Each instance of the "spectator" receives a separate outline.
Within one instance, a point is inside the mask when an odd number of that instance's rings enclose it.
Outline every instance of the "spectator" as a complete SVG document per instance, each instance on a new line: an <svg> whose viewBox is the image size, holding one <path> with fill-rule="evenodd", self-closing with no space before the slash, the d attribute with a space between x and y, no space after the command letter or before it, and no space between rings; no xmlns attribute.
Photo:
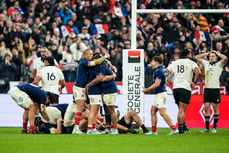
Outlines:
<svg viewBox="0 0 229 153"><path fill-rule="evenodd" d="M73 43L70 47L70 50L73 56L74 60L74 61L79 62L82 57L83 53L87 48L85 44L82 42L80 37L77 37L77 41Z"/></svg>
<svg viewBox="0 0 229 153"><path fill-rule="evenodd" d="M227 65L224 69L220 77L220 83L222 83L226 88L227 94L229 94L229 65Z"/></svg>
<svg viewBox="0 0 229 153"><path fill-rule="evenodd" d="M17 48L15 46L12 50L13 58L12 57L12 62L15 63L16 69L14 73L14 81L20 81L21 79L21 66L23 63L23 58L21 54L19 53Z"/></svg>
<svg viewBox="0 0 229 153"><path fill-rule="evenodd" d="M115 66L117 69L117 77L114 79L117 81L122 81L122 59L120 59L117 55L117 51L115 49L111 49L110 53L110 57L109 60L113 66Z"/></svg>
<svg viewBox="0 0 229 153"><path fill-rule="evenodd" d="M4 70L3 72L5 77L9 78L9 81L14 81L14 74L16 70L16 68L15 63L11 61L12 59L11 55L7 53L4 58L0 65L0 68Z"/></svg>

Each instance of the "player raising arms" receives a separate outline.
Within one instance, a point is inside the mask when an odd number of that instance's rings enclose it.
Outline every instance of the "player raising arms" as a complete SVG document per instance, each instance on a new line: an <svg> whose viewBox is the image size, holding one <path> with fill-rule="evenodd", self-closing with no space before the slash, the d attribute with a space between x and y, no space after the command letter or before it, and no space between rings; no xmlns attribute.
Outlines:
<svg viewBox="0 0 229 153"><path fill-rule="evenodd" d="M178 107L178 125L179 133L184 135L187 131L185 123L185 112L190 102L191 96L191 89L194 87L198 80L201 73L200 70L195 62L191 61L190 59L192 56L190 51L186 49L181 52L180 59L177 60L173 62L168 66L166 70L168 75L168 81L170 83L173 85L173 95L176 103ZM169 75L172 73L174 73L174 81L173 83ZM195 75L194 82L192 82L193 73L194 71Z"/></svg>
<svg viewBox="0 0 229 153"><path fill-rule="evenodd" d="M87 48L84 52L83 56L84 56L80 62L77 71L77 78L74 86L73 87L73 92L77 106L77 111L75 117L74 129L72 133L73 134L83 134L83 133L79 128L79 124L81 119L82 113L83 112L85 108L85 104L87 97L85 89L85 87L88 82L88 77L89 67L94 66L95 66L102 63L106 58L109 58L109 55L105 55L105 56L94 61L91 61L93 57L93 53L92 50L88 49Z"/></svg>
<svg viewBox="0 0 229 153"><path fill-rule="evenodd" d="M66 83L65 82L64 76L60 69L55 66L55 63L53 58L51 57L47 57L46 59L45 57L44 63L45 67L42 69L38 70L37 75L33 83L37 85L38 85L40 80L42 81L42 88L46 91L48 91L54 94L56 99L56 102L58 105L59 101L59 92L64 88ZM60 83L61 86L59 87L58 83Z"/></svg>
<svg viewBox="0 0 229 153"><path fill-rule="evenodd" d="M220 85L219 78L223 70L223 67L226 63L228 59L226 56L215 51L212 51L208 53L203 53L196 56L194 57L196 58L198 62L202 63L204 65L205 73L205 82L204 93L204 97L205 115L205 119L206 129L205 129L200 133L205 133L209 132L210 109L211 102L212 104L213 102L214 118L214 126L212 129L212 133L216 133L217 132L216 130L219 117L219 103L221 102L220 95ZM209 61L202 59L206 56L208 56ZM221 59L218 63L217 61L220 56Z"/></svg>
<svg viewBox="0 0 229 153"><path fill-rule="evenodd" d="M150 134L157 135L156 124L157 126L157 116L156 114L159 109L160 114L164 119L165 121L170 127L172 129L169 135L172 135L176 133L176 128L172 121L170 117L166 112L166 102L167 94L166 87L167 77L167 73L165 69L162 64L162 58L158 56L154 56L152 60L152 65L154 69L153 77L154 83L154 84L147 88L143 88L142 92L146 93L152 91L150 90L155 90L155 96L152 107L151 108L151 117L152 127L152 131L145 133L146 134Z"/></svg>
<svg viewBox="0 0 229 153"><path fill-rule="evenodd" d="M27 133L27 123L29 120L30 126L30 131L31 133L35 133L35 125L34 127L35 114L37 110L37 108L39 109L41 114L46 121L49 121L49 118L47 113L45 104L50 100L49 96L54 96L49 92L46 93L44 90L37 86L33 84L29 84L27 83L25 84L21 84L14 87L10 90L10 95L18 105L24 109L25 109L24 113L23 114L23 128L22 133Z"/></svg>

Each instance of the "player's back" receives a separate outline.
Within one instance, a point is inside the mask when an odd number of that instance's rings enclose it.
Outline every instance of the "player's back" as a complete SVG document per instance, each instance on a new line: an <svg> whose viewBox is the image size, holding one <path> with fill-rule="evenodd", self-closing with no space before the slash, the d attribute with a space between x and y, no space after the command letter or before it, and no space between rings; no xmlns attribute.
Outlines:
<svg viewBox="0 0 229 153"><path fill-rule="evenodd" d="M100 67L102 66L94 66L96 67L92 67L89 74L89 78L88 81L90 82L96 78L96 76L101 74L101 69ZM100 84L95 84L97 85L90 86L88 91L89 95L97 95L101 94L101 91Z"/></svg>
<svg viewBox="0 0 229 153"><path fill-rule="evenodd" d="M24 92L35 102L37 102L45 105L46 103L46 99L47 95L45 91L38 86L37 86L33 84L25 83L26 84L21 84L17 85L17 86L20 90Z"/></svg>
<svg viewBox="0 0 229 153"><path fill-rule="evenodd" d="M54 66L47 66L42 69L43 70L38 71L38 76L41 76L42 80L42 88L46 91L53 92L51 93L59 94L58 87L59 89L59 85L58 84L60 80L64 80L64 78L63 74L60 69Z"/></svg>
<svg viewBox="0 0 229 153"><path fill-rule="evenodd" d="M113 80L102 82L101 83L101 88L103 93L106 94L117 93L118 91L116 84L114 79L111 79ZM113 72L112 71L108 66L106 62L103 62L102 64L103 70L104 68L105 75L113 75Z"/></svg>
<svg viewBox="0 0 229 153"><path fill-rule="evenodd" d="M173 89L179 88L183 88L191 91L190 81L191 82L192 82L193 72L194 68L197 67L197 64L189 59L187 58L183 59L179 59L175 61L170 65L169 65L168 69L169 71L174 73L174 78Z"/></svg>

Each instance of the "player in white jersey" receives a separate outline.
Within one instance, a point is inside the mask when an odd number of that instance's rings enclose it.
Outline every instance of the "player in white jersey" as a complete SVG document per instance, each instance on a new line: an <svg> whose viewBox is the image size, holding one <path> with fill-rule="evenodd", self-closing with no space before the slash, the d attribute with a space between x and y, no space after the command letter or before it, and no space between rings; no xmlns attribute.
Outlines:
<svg viewBox="0 0 229 153"><path fill-rule="evenodd" d="M216 133L216 130L219 117L219 103L221 102L220 97L220 84L219 79L221 74L223 70L223 67L226 63L228 58L226 56L219 53L215 51L212 51L208 53L203 53L196 56L195 57L198 61L199 62L203 64L205 71L205 82L204 93L204 97L205 115L205 119L206 129L205 129L200 133L205 133L209 132L210 109L211 102L212 104L213 102L214 118L214 126L212 129L212 133ZM209 60L208 61L203 59L206 55L207 56ZM222 59L218 62L217 63L218 58L219 57Z"/></svg>
<svg viewBox="0 0 229 153"><path fill-rule="evenodd" d="M178 125L179 133L186 133L185 118L185 112L190 102L191 96L191 89L194 87L198 80L201 73L200 70L195 62L192 61L188 58L191 58L191 54L189 50L186 49L181 52L181 56L180 59L176 60L177 61L172 62L172 64L168 66L166 70L168 74L168 78L168 82L172 84L173 86L173 95L176 103L178 107ZM174 81L173 83L171 79L169 76L170 73L174 73ZM194 82L192 82L193 74L194 71L195 75Z"/></svg>
<svg viewBox="0 0 229 153"><path fill-rule="evenodd" d="M48 52L48 49L46 47L42 47L44 48L41 48L40 53L41 53L41 57L37 58L34 62L34 66L28 82L28 83L32 83L33 82L35 77L36 77L37 73L37 71L43 68L44 66L44 61L47 56ZM56 61L55 59L55 66L58 67L59 67L57 62Z"/></svg>
<svg viewBox="0 0 229 153"><path fill-rule="evenodd" d="M59 101L59 92L61 92L63 88L64 88L66 83L65 82L64 76L60 69L55 66L54 65L54 60L52 57L47 57L44 61L44 65L46 66L42 69L38 70L37 75L33 83L38 85L41 80L42 84L42 88L46 91L48 91L54 94L56 99L56 102L58 105ZM59 88L59 82L61 86Z"/></svg>

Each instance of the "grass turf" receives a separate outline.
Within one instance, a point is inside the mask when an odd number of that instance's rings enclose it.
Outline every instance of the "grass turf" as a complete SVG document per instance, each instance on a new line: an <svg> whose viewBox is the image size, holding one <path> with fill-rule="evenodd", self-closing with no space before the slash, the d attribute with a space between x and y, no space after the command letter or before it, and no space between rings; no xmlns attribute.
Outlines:
<svg viewBox="0 0 229 153"><path fill-rule="evenodd" d="M22 128L0 128L0 153L57 153L72 153L74 152L83 153L133 153L160 152L163 153L167 152L172 153L172 152L189 153L229 153L229 129L217 129L217 134L206 133L208 134L201 134L197 133L202 129L190 129L189 134L183 135L178 135L180 134L170 136L166 135L170 132L170 129L166 129L162 128L158 129L158 135L143 135L142 132L137 135L130 134L110 135L46 135L42 134L38 135L24 134L20 134Z"/></svg>

